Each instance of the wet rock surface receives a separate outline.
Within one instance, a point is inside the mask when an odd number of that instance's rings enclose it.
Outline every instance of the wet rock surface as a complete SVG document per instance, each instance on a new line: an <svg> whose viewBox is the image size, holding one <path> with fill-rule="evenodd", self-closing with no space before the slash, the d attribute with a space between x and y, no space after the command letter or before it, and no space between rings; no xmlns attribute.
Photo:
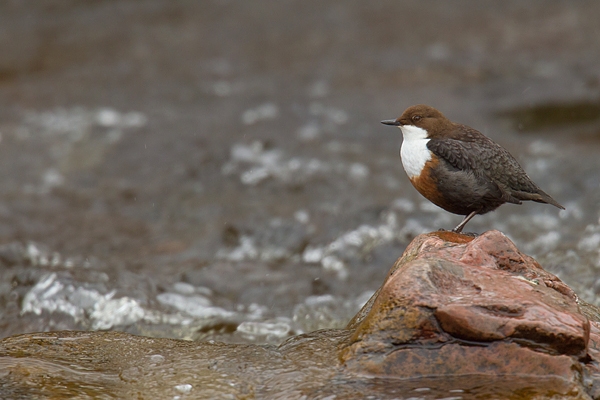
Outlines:
<svg viewBox="0 0 600 400"><path fill-rule="evenodd" d="M293 337L278 346L232 344L151 338L115 332L51 332L13 336L0 341L1 382L3 393L13 398L71 396L89 397L196 398L374 398L424 399L445 398L475 399L484 397L526 399L564 398L577 399L600 398L600 349L600 322L598 309L579 300L574 292L559 279L546 271L532 258L520 252L505 235L497 231L489 231L475 238L449 232L436 232L418 236L392 268L382 287L344 329L321 330Z"/></svg>
<svg viewBox="0 0 600 400"><path fill-rule="evenodd" d="M376 375L392 374L402 377L461 374L498 375L512 374L565 376L573 380L577 374L575 365L587 356L591 322L579 310L576 295L559 279L543 270L535 260L519 252L511 241L498 231L490 231L467 243L452 245L455 235L461 243L464 237L451 233L421 235L405 250L408 255L400 259L379 292L368 313L362 312L349 324L355 331L351 339L354 343L345 350L343 359L355 364L354 368Z"/></svg>

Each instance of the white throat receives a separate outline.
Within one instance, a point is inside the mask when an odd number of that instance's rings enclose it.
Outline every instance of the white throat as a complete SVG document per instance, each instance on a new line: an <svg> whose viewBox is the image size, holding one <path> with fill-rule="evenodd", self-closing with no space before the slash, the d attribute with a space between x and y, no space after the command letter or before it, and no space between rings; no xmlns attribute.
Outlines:
<svg viewBox="0 0 600 400"><path fill-rule="evenodd" d="M430 139L427 138L427 131L418 127L410 125L399 126L403 134L403 142L401 148L401 157L403 166L409 178L418 177L427 162L432 158L431 153L427 147L427 143Z"/></svg>

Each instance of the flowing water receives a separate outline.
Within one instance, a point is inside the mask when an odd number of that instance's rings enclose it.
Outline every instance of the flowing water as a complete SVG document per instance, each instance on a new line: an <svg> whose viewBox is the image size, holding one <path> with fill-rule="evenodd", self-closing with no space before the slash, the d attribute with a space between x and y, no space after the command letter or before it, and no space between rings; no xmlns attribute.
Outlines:
<svg viewBox="0 0 600 400"><path fill-rule="evenodd" d="M290 336L319 329L343 327L382 282L389 268L414 235L455 225L461 220L425 201L411 186L399 162L400 131L378 124L381 119L395 118L409 105L426 102L452 119L475 127L510 150L539 185L567 208L563 211L543 204L508 205L471 221L466 231L502 230L522 249L574 288L585 301L600 305L600 278L600 125L598 102L600 98L600 46L599 5L595 2L492 1L449 3L335 1L236 2L221 0L186 2L126 0L84 3L55 1L34 3L11 1L0 4L0 225L0 335L64 329L124 331L154 337L216 340L233 343L278 344Z"/></svg>

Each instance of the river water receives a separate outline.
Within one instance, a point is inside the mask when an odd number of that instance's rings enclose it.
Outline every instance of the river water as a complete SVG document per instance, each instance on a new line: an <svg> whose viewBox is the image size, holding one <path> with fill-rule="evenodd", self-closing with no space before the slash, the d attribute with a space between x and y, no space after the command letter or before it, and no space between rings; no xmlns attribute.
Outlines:
<svg viewBox="0 0 600 400"><path fill-rule="evenodd" d="M475 127L510 150L539 185L567 208L563 211L543 204L508 205L470 222L466 231L502 230L522 249L574 288L588 302L600 305L600 160L600 50L600 3L559 1L347 2L326 1L238 2L222 0L178 2L151 0L87 2L3 2L0 6L0 250L0 335L63 329L116 330L156 337L217 340L240 343L279 343L291 335L323 328L343 327L381 283L393 262L416 234L454 226L462 219L428 203L411 186L399 162L400 132L380 124L381 119L397 118L407 106L419 103L434 105L451 119Z"/></svg>

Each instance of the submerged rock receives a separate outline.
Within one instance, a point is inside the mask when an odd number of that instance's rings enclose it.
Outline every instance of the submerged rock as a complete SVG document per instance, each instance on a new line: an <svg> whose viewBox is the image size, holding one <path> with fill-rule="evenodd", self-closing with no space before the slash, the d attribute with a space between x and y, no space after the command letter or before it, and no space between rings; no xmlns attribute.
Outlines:
<svg viewBox="0 0 600 400"><path fill-rule="evenodd" d="M598 309L578 300L576 294L555 276L543 270L535 260L521 252L499 231L489 231L476 238L447 232L438 232L418 236L394 265L382 287L344 329L319 331L291 338L279 346L232 345L140 337L117 332L55 332L14 336L0 341L0 389L4 398L46 398L59 396L140 398L289 398L363 398L370 395L380 398L405 396L419 398L459 397L463 399L487 397L500 398L599 398L600 322Z"/></svg>

